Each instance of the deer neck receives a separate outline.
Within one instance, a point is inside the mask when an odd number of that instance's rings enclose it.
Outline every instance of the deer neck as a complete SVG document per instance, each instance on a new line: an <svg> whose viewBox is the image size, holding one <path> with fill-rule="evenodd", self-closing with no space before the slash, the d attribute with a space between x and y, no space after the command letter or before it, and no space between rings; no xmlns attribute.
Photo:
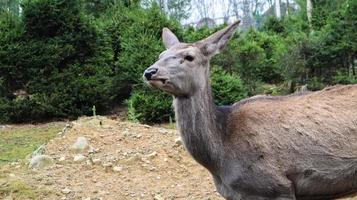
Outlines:
<svg viewBox="0 0 357 200"><path fill-rule="evenodd" d="M176 123L186 148L193 157L196 160L201 164L210 170L214 170L214 163L217 163L218 155L217 150L221 149L220 147L222 144L223 127L220 119L217 119L220 115L216 105L214 103L209 82L208 80L205 85L201 90L196 92L193 96L187 97L175 97L174 102L175 113L176 119Z"/></svg>

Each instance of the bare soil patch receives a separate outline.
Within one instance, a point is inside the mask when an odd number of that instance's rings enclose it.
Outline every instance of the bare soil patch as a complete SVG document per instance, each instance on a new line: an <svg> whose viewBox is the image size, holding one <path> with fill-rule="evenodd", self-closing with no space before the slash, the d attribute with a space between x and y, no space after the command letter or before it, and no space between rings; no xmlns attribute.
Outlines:
<svg viewBox="0 0 357 200"><path fill-rule="evenodd" d="M61 136L56 137L47 144L44 153L51 156L55 163L43 169L34 170L28 169L26 162L13 163L2 167L0 171L0 188L6 186L10 188L20 183L21 187L17 192L21 191L21 188L26 188L26 193L19 195L14 191L0 191L0 198L9 199L117 199L154 199L158 200L167 199L204 199L217 200L222 199L215 190L211 177L207 171L193 160L176 140L179 136L175 130L121 121L116 121L103 117L85 117L71 123L71 127ZM88 139L93 149L79 153L86 158L75 163L74 157L80 154L70 149L79 137L84 137Z"/></svg>

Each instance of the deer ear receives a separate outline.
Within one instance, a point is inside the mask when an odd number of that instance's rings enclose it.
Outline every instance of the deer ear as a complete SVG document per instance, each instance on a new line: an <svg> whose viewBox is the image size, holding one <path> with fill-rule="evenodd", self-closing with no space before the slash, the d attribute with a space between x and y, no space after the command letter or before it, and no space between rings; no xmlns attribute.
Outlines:
<svg viewBox="0 0 357 200"><path fill-rule="evenodd" d="M232 24L225 28L198 42L197 43L198 47L200 48L204 55L212 57L213 56L217 54L223 50L227 43L233 35L240 22L240 19Z"/></svg>
<svg viewBox="0 0 357 200"><path fill-rule="evenodd" d="M175 45L175 44L179 43L179 41L177 37L176 37L174 33L167 28L163 28L162 37L165 48L168 49Z"/></svg>

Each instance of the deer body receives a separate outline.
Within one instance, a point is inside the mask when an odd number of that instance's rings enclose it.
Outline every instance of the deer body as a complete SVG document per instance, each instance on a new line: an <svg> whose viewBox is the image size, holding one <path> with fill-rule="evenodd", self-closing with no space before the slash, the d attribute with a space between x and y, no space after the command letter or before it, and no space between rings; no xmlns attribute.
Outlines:
<svg viewBox="0 0 357 200"><path fill-rule="evenodd" d="M238 22L193 45L179 43L176 37L166 29L163 35L164 43L168 50L161 55L159 61L145 71L144 75L149 84L159 88L173 95L176 120L178 128L186 148L195 160L209 170L213 177L218 192L228 200L249 199L331 199L357 193L357 85L331 87L318 92L280 97L269 97L265 96L255 97L243 100L231 106L220 107L214 106L208 77L209 71L209 59L222 48L231 36Z"/></svg>

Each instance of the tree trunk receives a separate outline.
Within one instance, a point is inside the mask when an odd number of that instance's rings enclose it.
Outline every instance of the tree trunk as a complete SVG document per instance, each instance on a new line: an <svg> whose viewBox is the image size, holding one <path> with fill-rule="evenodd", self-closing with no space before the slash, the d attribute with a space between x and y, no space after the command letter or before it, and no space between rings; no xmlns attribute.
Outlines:
<svg viewBox="0 0 357 200"><path fill-rule="evenodd" d="M311 29L312 27L312 15L313 7L312 0L307 0L306 8L307 12L307 17L310 27Z"/></svg>
<svg viewBox="0 0 357 200"><path fill-rule="evenodd" d="M280 4L281 6L281 0L275 0L275 13L277 18L280 19L281 17L281 9Z"/></svg>
<svg viewBox="0 0 357 200"><path fill-rule="evenodd" d="M289 16L289 0L286 0L286 16Z"/></svg>

